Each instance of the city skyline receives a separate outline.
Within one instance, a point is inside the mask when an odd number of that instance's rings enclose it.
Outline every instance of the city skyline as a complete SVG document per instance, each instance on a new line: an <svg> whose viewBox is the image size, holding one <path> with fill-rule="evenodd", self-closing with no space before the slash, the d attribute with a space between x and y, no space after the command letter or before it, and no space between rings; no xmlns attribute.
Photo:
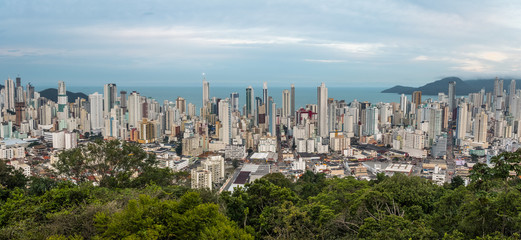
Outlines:
<svg viewBox="0 0 521 240"><path fill-rule="evenodd" d="M50 86L59 80L75 84L98 85L111 82L121 85L139 85L145 80L149 84L200 86L201 73L206 72L214 85L240 85L245 78L252 82L267 82L271 86L284 86L292 83L308 87L315 87L317 82L324 82L329 86L343 86L349 84L364 86L392 86L397 84L418 86L446 76L457 76L463 79L502 77L507 78L518 78L520 74L519 26L515 24L520 17L515 11L521 7L515 1L466 3L439 1L431 3L416 3L405 1L353 2L299 2L217 3L199 2L195 3L157 2L153 4L122 4L112 1L102 5L90 2L74 3L54 1L50 4L45 2L3 1L0 5L0 30L3 36L0 45L0 75L13 78L20 74L28 81Z"/></svg>

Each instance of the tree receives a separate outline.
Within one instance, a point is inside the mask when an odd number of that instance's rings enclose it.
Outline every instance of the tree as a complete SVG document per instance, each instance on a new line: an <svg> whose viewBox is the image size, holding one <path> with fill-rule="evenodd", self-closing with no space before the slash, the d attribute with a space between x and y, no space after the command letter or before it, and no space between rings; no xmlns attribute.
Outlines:
<svg viewBox="0 0 521 240"><path fill-rule="evenodd" d="M63 151L59 156L59 161L54 166L57 170L58 174L74 179L79 182L85 182L89 176L100 176L100 185L113 187L120 186L124 186L129 183L132 175L136 173L142 173L145 169L150 170L154 168L157 162L154 154L149 154L142 149L137 144L116 140L105 141L101 140L96 140L95 142L89 143L70 150Z"/></svg>
<svg viewBox="0 0 521 240"><path fill-rule="evenodd" d="M20 188L24 188L27 182L27 179L21 170L16 170L11 166L6 164L5 160L0 160L0 189L3 188L9 189Z"/></svg>
<svg viewBox="0 0 521 240"><path fill-rule="evenodd" d="M456 176L454 177L453 177L450 184L450 188L454 190L455 189L460 186L463 186L465 183L462 177L460 176Z"/></svg>
<svg viewBox="0 0 521 240"><path fill-rule="evenodd" d="M238 168L239 166L239 161L237 159L233 159L232 161L232 165L234 169Z"/></svg>
<svg viewBox="0 0 521 240"><path fill-rule="evenodd" d="M100 212L95 216L96 227L100 233L99 237L105 239L253 239L253 237L240 228L233 222L227 219L224 215L219 212L217 205L209 203L202 203L201 199L197 193L191 192L187 192L179 201L171 200L162 200L145 195L141 195L138 199L130 200L127 206L123 211L112 214Z"/></svg>

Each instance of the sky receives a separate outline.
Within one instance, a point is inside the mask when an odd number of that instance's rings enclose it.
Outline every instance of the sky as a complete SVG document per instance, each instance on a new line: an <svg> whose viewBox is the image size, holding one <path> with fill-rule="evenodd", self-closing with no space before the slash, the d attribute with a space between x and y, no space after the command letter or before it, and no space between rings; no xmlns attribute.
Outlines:
<svg viewBox="0 0 521 240"><path fill-rule="evenodd" d="M32 1L0 0L0 76L4 79L20 76L24 82L31 82L35 85L56 85L59 80L78 86L96 86L111 82L125 86L200 86L203 74L212 86L237 86L258 85L265 80L271 86L287 86L292 83L305 87L318 86L322 82L331 87L384 87L397 85L420 86L443 77L456 76L463 79L490 78L497 76L508 79L521 77L521 1L461 1L447 0L429 1L345 0L207 1L156 1L36 0Z"/></svg>

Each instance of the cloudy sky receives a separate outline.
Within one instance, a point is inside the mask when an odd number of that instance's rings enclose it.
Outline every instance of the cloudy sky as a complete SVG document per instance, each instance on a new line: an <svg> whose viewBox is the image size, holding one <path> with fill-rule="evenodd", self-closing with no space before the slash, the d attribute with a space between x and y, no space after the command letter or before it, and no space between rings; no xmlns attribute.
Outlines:
<svg viewBox="0 0 521 240"><path fill-rule="evenodd" d="M0 74L3 79L20 75L24 81L31 81L35 85L50 85L62 80L75 85L99 85L109 82L130 86L153 84L199 86L203 71L213 86L237 86L256 85L265 80L272 86L286 86L293 82L298 86L317 86L323 81L329 86L392 86L397 84L417 86L448 76L457 76L463 79L494 77L517 78L521 76L521 1L385 1L349 1L345 0L329 1L284 0L268 1L128 1L58 0L36 1L2 0L0 4Z"/></svg>

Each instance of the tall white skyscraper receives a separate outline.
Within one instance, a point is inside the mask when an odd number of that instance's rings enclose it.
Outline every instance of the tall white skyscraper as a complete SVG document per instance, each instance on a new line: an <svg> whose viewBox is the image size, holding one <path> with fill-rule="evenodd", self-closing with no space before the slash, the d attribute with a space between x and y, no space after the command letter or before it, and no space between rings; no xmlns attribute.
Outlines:
<svg viewBox="0 0 521 240"><path fill-rule="evenodd" d="M142 115L142 109L141 98L140 94L135 91L134 91L129 95L128 100L128 104L129 122L128 122L130 126L134 127L138 127L138 123L141 121Z"/></svg>
<svg viewBox="0 0 521 240"><path fill-rule="evenodd" d="M231 142L232 137L231 128L231 111L230 106L229 99L224 99L219 102L219 120L221 123L221 133L219 134L220 140L226 143L226 144L230 144Z"/></svg>
<svg viewBox="0 0 521 240"><path fill-rule="evenodd" d="M64 82L59 80L58 85L58 119L63 120L67 119L68 115L68 98L66 94L66 87Z"/></svg>
<svg viewBox="0 0 521 240"><path fill-rule="evenodd" d="M317 102L318 110L317 108L318 118L318 133L320 137L327 137L328 135L328 131L327 110L328 90L323 82L317 89Z"/></svg>
<svg viewBox="0 0 521 240"><path fill-rule="evenodd" d="M117 96L117 88L116 84L112 83L110 83L104 85L104 93L103 112L104 116L109 116L110 112L111 109L114 108L116 102Z"/></svg>
<svg viewBox="0 0 521 240"><path fill-rule="evenodd" d="M96 92L94 93L89 95L90 111L91 128L94 129L102 129L104 125L103 110L103 95Z"/></svg>
<svg viewBox="0 0 521 240"><path fill-rule="evenodd" d="M282 117L289 117L291 114L291 95L289 90L285 89L282 93Z"/></svg>
<svg viewBox="0 0 521 240"><path fill-rule="evenodd" d="M407 96L405 94L401 94L400 99L400 108L404 115L405 117L407 114Z"/></svg>
<svg viewBox="0 0 521 240"><path fill-rule="evenodd" d="M457 111L457 117L456 136L457 144L459 145L460 144L462 140L464 140L466 134L467 120L467 115L468 117L467 110L467 103L463 103L458 106Z"/></svg>
<svg viewBox="0 0 521 240"><path fill-rule="evenodd" d="M204 77L203 79L203 97L202 101L203 99L202 105L203 103L203 108L207 108L209 101L210 103L209 86L209 81L208 83Z"/></svg>
<svg viewBox="0 0 521 240"><path fill-rule="evenodd" d="M6 80L5 81L5 85L4 104L4 108L11 110L14 110L15 106L15 85L13 80L9 78Z"/></svg>

